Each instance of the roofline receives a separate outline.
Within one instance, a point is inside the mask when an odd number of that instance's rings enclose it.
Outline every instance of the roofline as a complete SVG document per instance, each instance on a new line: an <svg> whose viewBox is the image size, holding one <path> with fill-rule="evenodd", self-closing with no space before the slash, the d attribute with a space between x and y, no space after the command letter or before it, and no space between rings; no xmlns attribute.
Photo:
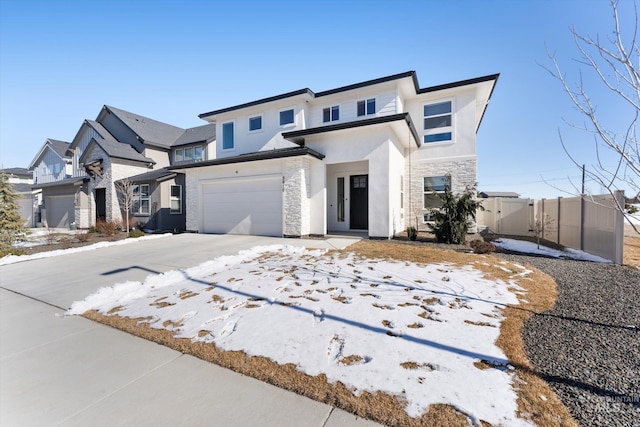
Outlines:
<svg viewBox="0 0 640 427"><path fill-rule="evenodd" d="M188 164L171 166L166 169L170 170L177 170L201 167L221 165L266 160L309 155L321 160L325 157L324 155L307 147L294 147L290 148L278 149L257 152L236 156L204 161Z"/></svg>
<svg viewBox="0 0 640 427"><path fill-rule="evenodd" d="M403 120L406 122L415 140L418 147L421 145L421 140L415 127L410 117L409 113L399 113L399 114L377 117L369 119L360 120L306 129L282 133L283 138L302 146L304 145L304 137L323 133L368 126L393 122Z"/></svg>
<svg viewBox="0 0 640 427"><path fill-rule="evenodd" d="M186 142L186 143L172 145L170 148L172 150L177 148L186 147L192 145L208 144L215 140L215 138L214 138L210 140L202 140L190 142Z"/></svg>
<svg viewBox="0 0 640 427"><path fill-rule="evenodd" d="M35 170L35 164L42 155L47 147L49 147L52 152L62 160L64 161L65 157L60 156L53 148L51 145L51 138L47 138L45 142L42 146L38 153L34 158L27 169L31 171ZM57 140L61 142L66 142L64 141L63 141Z"/></svg>
<svg viewBox="0 0 640 427"><path fill-rule="evenodd" d="M415 86L417 91L418 86L417 83L416 71L408 71L405 72L383 77L370 80L337 88L319 92L315 94L316 98L342 92L361 88L369 86L383 83L408 77L412 77Z"/></svg>
<svg viewBox="0 0 640 427"><path fill-rule="evenodd" d="M498 79L499 73L496 74L488 75L480 77L444 84L423 88L417 90L417 94L427 93L432 92L454 88L475 84Z"/></svg>
<svg viewBox="0 0 640 427"><path fill-rule="evenodd" d="M31 187L33 189L39 189L60 186L66 186L71 185L78 186L85 182L87 182L91 179L88 177L73 177L71 178L67 178L60 181L56 181L47 183L37 184Z"/></svg>
<svg viewBox="0 0 640 427"><path fill-rule="evenodd" d="M312 97L316 96L309 88L305 88L294 91L258 100L238 105L200 114L198 117L202 119L215 115L237 110L240 109L254 106L287 98L306 94Z"/></svg>
<svg viewBox="0 0 640 427"><path fill-rule="evenodd" d="M147 172L136 176L128 177L115 181L117 182L121 182L125 180L128 180L134 183L137 182L147 182L154 181L160 183L173 178L179 175L179 172L167 172L167 175L163 175L156 178L150 179L135 179L139 176L146 175L152 172ZM160 169L156 171L160 172Z"/></svg>
<svg viewBox="0 0 640 427"><path fill-rule="evenodd" d="M121 156L113 155L109 155L106 151L95 138L91 138L85 149L83 153L78 160L82 164L86 163L83 160L89 151L88 149L92 144L96 144L109 158L124 160L141 163L148 164L146 165L153 164L157 164L153 159L145 157L148 161L143 160L139 160L127 158Z"/></svg>

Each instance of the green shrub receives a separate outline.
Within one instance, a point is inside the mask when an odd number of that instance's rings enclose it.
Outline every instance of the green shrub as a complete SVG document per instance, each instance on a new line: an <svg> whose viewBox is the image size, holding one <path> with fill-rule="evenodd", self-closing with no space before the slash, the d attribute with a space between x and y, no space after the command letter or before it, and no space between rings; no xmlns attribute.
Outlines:
<svg viewBox="0 0 640 427"><path fill-rule="evenodd" d="M482 209L481 204L476 199L476 192L474 187L467 188L459 195L453 194L449 188L445 187L444 193L435 193L442 203L441 207L432 210L431 215L433 219L433 223L428 224L429 228L435 235L438 242L450 244L464 244L466 235L471 224L470 218L475 221L477 209Z"/></svg>
<svg viewBox="0 0 640 427"><path fill-rule="evenodd" d="M130 234L128 236L131 238L136 238L141 237L145 235L145 233L139 230L135 230L128 233Z"/></svg>

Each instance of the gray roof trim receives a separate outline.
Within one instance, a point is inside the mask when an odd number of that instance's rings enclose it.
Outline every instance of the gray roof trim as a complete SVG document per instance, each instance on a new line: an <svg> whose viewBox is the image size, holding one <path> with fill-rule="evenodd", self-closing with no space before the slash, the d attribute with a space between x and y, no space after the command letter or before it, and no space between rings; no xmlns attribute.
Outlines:
<svg viewBox="0 0 640 427"><path fill-rule="evenodd" d="M72 178L67 178L63 180L47 183L39 184L32 186L32 189L38 189L54 187L63 186L81 186L84 182L88 182L91 179L88 177L74 177Z"/></svg>
<svg viewBox="0 0 640 427"><path fill-rule="evenodd" d="M278 149L249 153L236 156L204 161L181 165L171 166L166 169L171 170L178 170L210 166L249 162L274 159L300 156L309 155L321 160L326 156L318 152L307 147L292 147L288 148Z"/></svg>
<svg viewBox="0 0 640 427"><path fill-rule="evenodd" d="M361 88L404 78L411 77L417 92L418 88L418 84L415 70L406 72L400 73L388 76L366 81L359 83L349 85L334 89L324 91L316 93L315 96L318 97L326 96L342 92Z"/></svg>
<svg viewBox="0 0 640 427"><path fill-rule="evenodd" d="M423 88L417 90L418 94L426 93L449 89L459 87L466 86L489 81L494 80L498 80L500 74L499 73L471 79L464 80L445 84Z"/></svg>
<svg viewBox="0 0 640 427"><path fill-rule="evenodd" d="M305 137L307 136L336 131L374 125L389 123L397 121L405 121L411 132L419 148L422 142L416 129L408 113L401 113L392 115L377 117L373 118L317 127L306 129L282 133L283 138L303 146Z"/></svg>
<svg viewBox="0 0 640 427"><path fill-rule="evenodd" d="M151 181L162 182L175 177L180 173L167 170L166 168L162 168L141 174L121 179L116 182L121 181L127 179L132 182L142 182Z"/></svg>
<svg viewBox="0 0 640 427"><path fill-rule="evenodd" d="M128 144L118 142L114 139L112 140L103 139L99 142L96 138L92 138L79 160L80 163L84 163L89 152L90 152L89 148L94 144L101 148L110 158L138 162L148 164L157 164L154 160L146 157L140 153L137 152L133 147ZM126 152L122 152L123 149Z"/></svg>
<svg viewBox="0 0 640 427"><path fill-rule="evenodd" d="M292 97L306 94L312 97L316 96L309 88L305 88L294 91L250 102L238 105L209 112L200 114L198 117L203 119L207 117L249 107Z"/></svg>

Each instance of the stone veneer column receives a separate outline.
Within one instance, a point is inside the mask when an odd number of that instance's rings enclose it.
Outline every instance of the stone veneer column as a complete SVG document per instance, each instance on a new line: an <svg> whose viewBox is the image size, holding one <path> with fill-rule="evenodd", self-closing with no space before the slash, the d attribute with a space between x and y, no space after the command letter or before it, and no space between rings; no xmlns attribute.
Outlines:
<svg viewBox="0 0 640 427"><path fill-rule="evenodd" d="M309 159L302 157L285 158L284 173L283 214L283 220L284 224L283 231L283 236L294 237L304 236L310 234L310 202L309 198L310 188L310 164Z"/></svg>

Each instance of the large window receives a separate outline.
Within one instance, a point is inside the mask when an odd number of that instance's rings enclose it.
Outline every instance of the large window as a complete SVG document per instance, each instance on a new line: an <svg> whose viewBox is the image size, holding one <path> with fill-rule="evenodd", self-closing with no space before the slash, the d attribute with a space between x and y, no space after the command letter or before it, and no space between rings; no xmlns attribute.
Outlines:
<svg viewBox="0 0 640 427"><path fill-rule="evenodd" d="M287 109L289 110L280 111L279 114L279 125L282 126L288 125L294 123L294 117L295 119L294 110L292 109Z"/></svg>
<svg viewBox="0 0 640 427"><path fill-rule="evenodd" d="M150 214L149 184L142 184L140 185L133 185L133 205L132 212L136 214Z"/></svg>
<svg viewBox="0 0 640 427"><path fill-rule="evenodd" d="M227 122L222 125L222 146L223 150L228 150L234 148L234 122Z"/></svg>
<svg viewBox="0 0 640 427"><path fill-rule="evenodd" d="M424 142L428 143L446 141L452 141L452 101L447 101L434 104L424 105Z"/></svg>
<svg viewBox="0 0 640 427"><path fill-rule="evenodd" d="M261 130L262 128L262 116L255 116L249 118L249 132Z"/></svg>
<svg viewBox="0 0 640 427"><path fill-rule="evenodd" d="M439 208L442 204L438 195L443 194L446 189L451 189L451 175L440 176L424 177L424 208L430 211L430 210ZM426 212L424 217L425 221L430 221L431 217L430 212Z"/></svg>
<svg viewBox="0 0 640 427"><path fill-rule="evenodd" d="M205 153L204 146L192 146L194 147L180 148L175 150L174 157L174 162L177 163L191 161L200 161L204 160L204 155Z"/></svg>
<svg viewBox="0 0 640 427"><path fill-rule="evenodd" d="M326 122L335 121L339 120L339 106L331 106L333 107L324 108L323 111L323 122Z"/></svg>
<svg viewBox="0 0 640 427"><path fill-rule="evenodd" d="M170 214L182 214L182 186L178 185L172 185L170 191L171 191L170 196Z"/></svg>
<svg viewBox="0 0 640 427"><path fill-rule="evenodd" d="M375 114L375 98L365 100L357 101L357 115L358 117L367 115L371 115Z"/></svg>

